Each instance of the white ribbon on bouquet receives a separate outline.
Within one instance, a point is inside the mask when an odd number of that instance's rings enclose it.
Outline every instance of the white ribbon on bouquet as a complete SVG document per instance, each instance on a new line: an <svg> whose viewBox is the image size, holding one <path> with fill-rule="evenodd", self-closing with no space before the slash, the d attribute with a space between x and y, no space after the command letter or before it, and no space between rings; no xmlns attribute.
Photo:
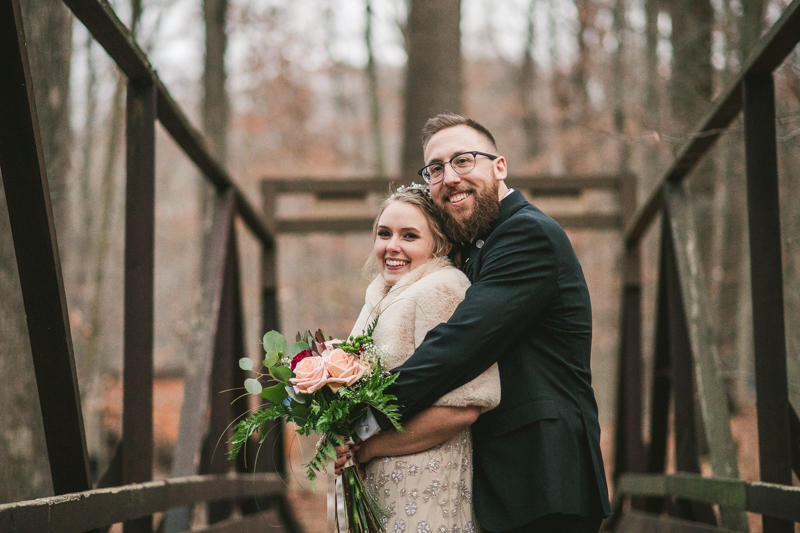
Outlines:
<svg viewBox="0 0 800 533"><path fill-rule="evenodd" d="M344 481L342 475L334 475L335 471L335 462L332 458L329 462L329 471L331 475L328 476L327 505L327 529L328 533L348 533L348 512L344 490ZM345 464L344 468L356 465L351 457ZM344 440L345 446L355 443L351 437Z"/></svg>

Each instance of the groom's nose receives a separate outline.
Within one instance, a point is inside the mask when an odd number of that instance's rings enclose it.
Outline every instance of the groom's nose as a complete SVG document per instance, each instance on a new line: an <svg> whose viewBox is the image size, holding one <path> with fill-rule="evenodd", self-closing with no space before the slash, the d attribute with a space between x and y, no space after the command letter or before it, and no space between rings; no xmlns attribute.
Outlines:
<svg viewBox="0 0 800 533"><path fill-rule="evenodd" d="M454 171L450 165L445 165L443 169L443 178L441 184L444 186L451 186L459 184L461 181L461 176Z"/></svg>

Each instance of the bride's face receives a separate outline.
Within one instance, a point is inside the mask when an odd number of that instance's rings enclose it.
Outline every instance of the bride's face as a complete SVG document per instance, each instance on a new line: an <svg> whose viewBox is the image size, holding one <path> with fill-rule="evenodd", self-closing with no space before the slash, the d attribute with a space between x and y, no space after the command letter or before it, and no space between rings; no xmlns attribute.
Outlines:
<svg viewBox="0 0 800 533"><path fill-rule="evenodd" d="M434 246L434 238L423 214L416 206L400 201L394 201L387 206L381 215L378 224L374 247L375 256L379 265L380 274L389 286L393 286L402 276L431 258Z"/></svg>

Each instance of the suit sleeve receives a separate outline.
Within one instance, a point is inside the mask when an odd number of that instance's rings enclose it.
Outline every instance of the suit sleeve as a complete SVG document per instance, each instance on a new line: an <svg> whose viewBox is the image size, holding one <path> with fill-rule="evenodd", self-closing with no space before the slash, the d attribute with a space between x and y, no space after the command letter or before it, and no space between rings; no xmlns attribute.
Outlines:
<svg viewBox="0 0 800 533"><path fill-rule="evenodd" d="M534 218L522 215L510 219L495 230L486 242L482 265L473 284L451 318L430 331L412 357L397 369L400 375L393 386L388 392L395 395L403 418L410 417L430 406L442 395L474 379L499 359L520 332L520 325L529 323L543 312L557 295L558 269L552 240L545 229ZM388 422L378 415L382 427Z"/></svg>

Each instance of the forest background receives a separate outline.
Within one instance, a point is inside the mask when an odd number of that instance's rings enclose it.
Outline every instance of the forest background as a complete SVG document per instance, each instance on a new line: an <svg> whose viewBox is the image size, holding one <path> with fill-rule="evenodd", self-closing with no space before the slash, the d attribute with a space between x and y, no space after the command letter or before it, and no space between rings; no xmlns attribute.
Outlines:
<svg viewBox="0 0 800 533"><path fill-rule="evenodd" d="M462 112L493 130L513 175L635 174L640 202L650 192L717 94L734 78L760 36L777 20L790 0L263 0L115 0L112 5L132 30L170 92L205 135L209 145L250 199L258 204L261 179L386 177L408 182L422 165L418 131L425 118L439 111ZM119 438L121 401L124 162L124 81L113 63L59 1L22 0L23 12L65 283L90 455L96 472L103 472ZM157 469L168 473L187 368L192 365L203 235L209 224L212 189L160 128L157 133L156 282L155 336ZM688 181L698 223L715 335L732 408L743 427L751 427L754 401L742 125L739 117ZM0 503L36 497L52 493L5 198L0 203L0 440ZM361 269L372 247L369 234L316 234L279 236L279 303L283 333L319 326L334 336L347 335L362 303L368 279ZM795 406L800 404L800 202L800 53L797 49L776 72L777 109L790 387ZM620 292L621 238L617 231L569 231L587 277L594 309L593 373L607 448L613 426ZM255 240L239 227L247 347L253 357L259 354L259 254ZM278 216L345 215L358 211L376 212L381 195L370 195L365 202L331 202L298 195L278 204ZM651 231L644 244L645 362L651 361L658 231ZM614 194L594 193L571 199L530 198L551 214L618 210ZM741 461L755 463L755 443L739 440ZM744 478L757 478L752 465L739 468Z"/></svg>

